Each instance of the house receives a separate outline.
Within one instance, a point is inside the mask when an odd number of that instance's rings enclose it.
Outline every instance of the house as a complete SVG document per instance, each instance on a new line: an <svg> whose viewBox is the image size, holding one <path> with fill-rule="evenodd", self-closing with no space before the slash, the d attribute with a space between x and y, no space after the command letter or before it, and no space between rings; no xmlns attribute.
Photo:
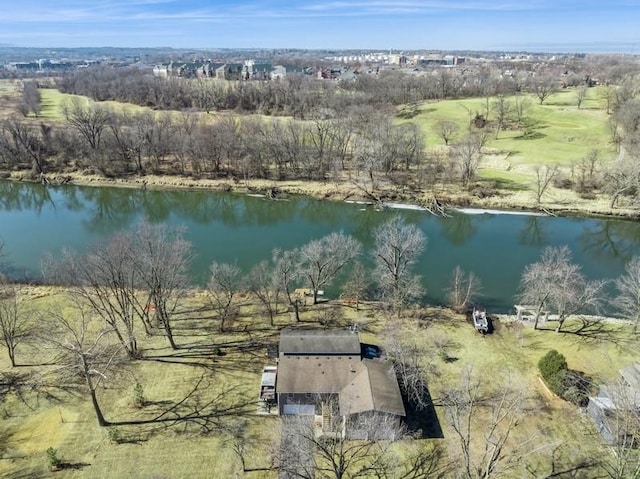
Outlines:
<svg viewBox="0 0 640 479"><path fill-rule="evenodd" d="M228 63L223 65L222 65L215 69L215 76L217 79L230 80L242 80L243 68L244 68L243 64L235 63Z"/></svg>
<svg viewBox="0 0 640 479"><path fill-rule="evenodd" d="M315 416L317 422L325 423L337 416L354 424L374 414L399 423L405 412L404 406L393 364L377 358L366 358L357 332L349 330L285 330L281 332L276 382L276 393L280 415L298 415ZM357 427L351 433L352 437L357 434ZM326 407L330 403L335 404L333 408Z"/></svg>
<svg viewBox="0 0 640 479"><path fill-rule="evenodd" d="M271 63L262 61L257 63L255 60L245 60L244 65L243 78L247 80L266 80L270 79L271 72L273 71L273 66Z"/></svg>
<svg viewBox="0 0 640 479"><path fill-rule="evenodd" d="M595 424L600 434L607 443L612 446L621 445L631 445L640 433L637 426L640 419L640 363L635 363L620 370L620 379L614 384L602 386L597 396L589 398L587 413Z"/></svg>

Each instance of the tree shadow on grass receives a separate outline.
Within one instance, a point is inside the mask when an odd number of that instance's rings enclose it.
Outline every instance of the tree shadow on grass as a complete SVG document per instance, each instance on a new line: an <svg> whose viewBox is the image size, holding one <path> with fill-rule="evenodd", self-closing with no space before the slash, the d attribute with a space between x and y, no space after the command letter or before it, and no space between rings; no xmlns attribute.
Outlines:
<svg viewBox="0 0 640 479"><path fill-rule="evenodd" d="M417 438L424 439L443 438L444 434L440 423L429 391L426 389L423 400L426 407L419 407L415 404L407 399L403 393L403 400L405 404L406 417L405 422L409 433Z"/></svg>
<svg viewBox="0 0 640 479"><path fill-rule="evenodd" d="M492 178L487 181L491 181L496 188L501 190L512 191L524 191L528 188L518 182L505 178L497 178Z"/></svg>

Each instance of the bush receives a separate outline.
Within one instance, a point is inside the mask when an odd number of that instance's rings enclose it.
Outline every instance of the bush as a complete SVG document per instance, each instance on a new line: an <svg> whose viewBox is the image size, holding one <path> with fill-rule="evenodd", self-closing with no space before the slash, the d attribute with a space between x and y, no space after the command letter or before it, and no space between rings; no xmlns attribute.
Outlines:
<svg viewBox="0 0 640 479"><path fill-rule="evenodd" d="M563 396L564 390L564 380L568 367L566 359L562 354L555 350L550 350L546 355L542 357L538 363L538 367L542 377L546 383L554 393Z"/></svg>
<svg viewBox="0 0 640 479"><path fill-rule="evenodd" d="M110 427L108 430L108 435L109 439L112 444L119 444L123 442L122 434L120 430L116 427Z"/></svg>
<svg viewBox="0 0 640 479"><path fill-rule="evenodd" d="M142 385L143 384L137 383L136 384L134 388L134 406L140 408L144 407L146 404L146 399L144 393L144 389Z"/></svg>
<svg viewBox="0 0 640 479"><path fill-rule="evenodd" d="M52 447L49 447L46 451L48 461L52 470L58 470L61 468L62 464L62 460L58 457L57 452L57 450Z"/></svg>

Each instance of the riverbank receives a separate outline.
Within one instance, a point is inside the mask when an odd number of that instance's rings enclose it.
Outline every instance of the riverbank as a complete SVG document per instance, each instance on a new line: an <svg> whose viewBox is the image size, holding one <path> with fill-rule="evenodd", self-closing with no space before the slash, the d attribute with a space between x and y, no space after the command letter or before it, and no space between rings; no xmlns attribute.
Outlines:
<svg viewBox="0 0 640 479"><path fill-rule="evenodd" d="M539 205L532 191L491 188L490 183L479 183L468 191L454 184L440 184L415 191L390 185L384 186L375 191L375 195L383 201L431 208L434 203L450 208L465 208L494 210L540 212L552 215L606 217L636 219L640 218L640 210L628 207L610 207L610 197L601 193L589 198L582 197L573 191L551 186ZM202 189L254 194L262 194L271 198L280 198L289 195L302 195L324 200L373 202L372 198L354 183L347 179L336 181L271 180L261 179L240 180L234 179L196 179L184 176L152 175L112 178L75 172L48 175L34 180L22 172L10 174L6 179L20 181L39 181L50 184L72 184L82 186L112 186L138 188Z"/></svg>

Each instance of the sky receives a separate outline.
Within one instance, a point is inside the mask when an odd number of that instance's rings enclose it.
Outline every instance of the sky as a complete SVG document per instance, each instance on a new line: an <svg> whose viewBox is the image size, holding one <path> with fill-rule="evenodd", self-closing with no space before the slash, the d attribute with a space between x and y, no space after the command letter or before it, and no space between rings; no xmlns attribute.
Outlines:
<svg viewBox="0 0 640 479"><path fill-rule="evenodd" d="M0 44L27 47L82 47L87 46L203 48L276 48L410 50L485 50L640 53L640 0L325 0L0 0Z"/></svg>

